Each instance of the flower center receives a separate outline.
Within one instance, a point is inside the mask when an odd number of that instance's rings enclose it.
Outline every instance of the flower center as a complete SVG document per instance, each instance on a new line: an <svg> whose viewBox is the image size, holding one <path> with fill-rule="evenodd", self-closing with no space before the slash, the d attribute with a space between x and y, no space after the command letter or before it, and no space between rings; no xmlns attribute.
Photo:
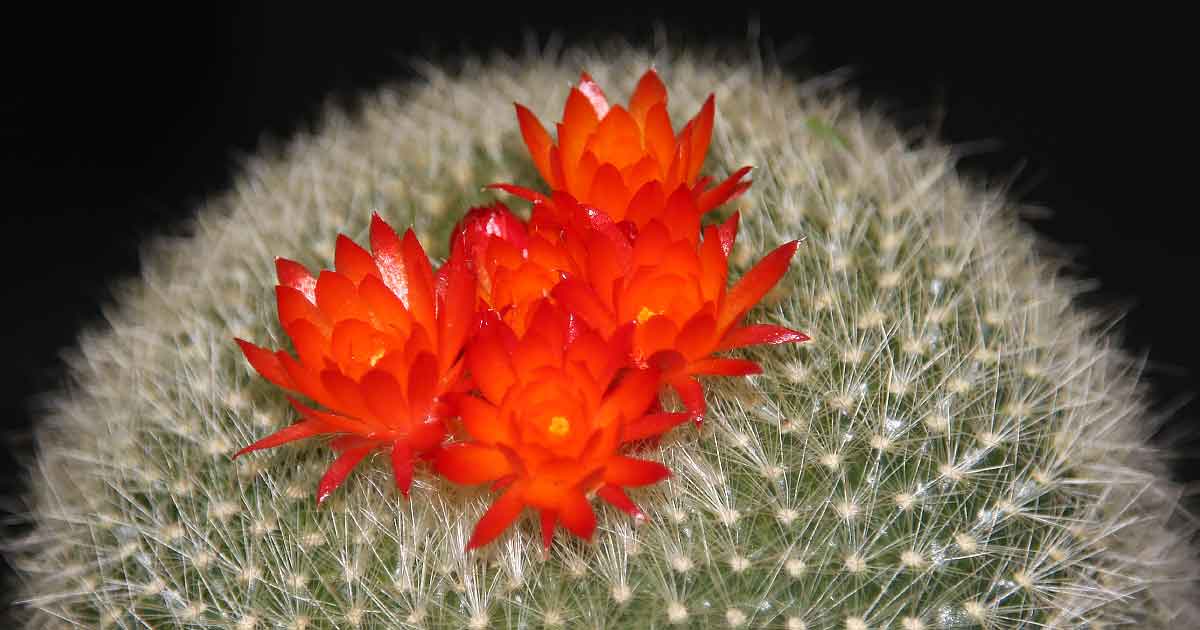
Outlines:
<svg viewBox="0 0 1200 630"><path fill-rule="evenodd" d="M570 430L570 422L565 416L555 416L551 418L549 425L548 431L553 434L559 436L565 435Z"/></svg>
<svg viewBox="0 0 1200 630"><path fill-rule="evenodd" d="M639 324L643 324L651 318L660 314L662 312L652 310L645 306L641 308L636 318Z"/></svg>
<svg viewBox="0 0 1200 630"><path fill-rule="evenodd" d="M386 348L380 348L369 358L368 362L370 367L374 367L378 362L386 353Z"/></svg>

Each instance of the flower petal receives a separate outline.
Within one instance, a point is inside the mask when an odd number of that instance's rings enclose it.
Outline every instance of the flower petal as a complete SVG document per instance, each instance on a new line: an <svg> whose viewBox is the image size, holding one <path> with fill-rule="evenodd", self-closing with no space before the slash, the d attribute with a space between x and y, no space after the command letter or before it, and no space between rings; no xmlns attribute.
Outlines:
<svg viewBox="0 0 1200 630"><path fill-rule="evenodd" d="M512 442L511 432L506 423L502 424L498 416L498 408L490 402L474 396L463 396L458 398L460 416L467 431L473 439L486 444L505 443Z"/></svg>
<svg viewBox="0 0 1200 630"><path fill-rule="evenodd" d="M721 352L751 345L790 343L800 343L811 339L807 334L780 326L765 324L757 324L732 329L727 333L716 350Z"/></svg>
<svg viewBox="0 0 1200 630"><path fill-rule="evenodd" d="M626 512L640 522L645 521L646 517L640 509L628 496L620 486L609 484L605 484L598 489L597 493L602 499L621 510Z"/></svg>
<svg viewBox="0 0 1200 630"><path fill-rule="evenodd" d="M525 504L523 487L519 484L514 484L492 504L476 525L472 535L466 547L468 551L485 545L491 542L512 524L520 514Z"/></svg>
<svg viewBox="0 0 1200 630"><path fill-rule="evenodd" d="M411 427L412 419L409 412L410 408L401 385L389 372L376 368L366 373L361 381L362 396L370 413L391 429L405 432Z"/></svg>
<svg viewBox="0 0 1200 630"><path fill-rule="evenodd" d="M500 479L514 472L508 458L501 450L480 444L470 443L457 443L445 447L437 455L434 468L436 472L452 482L464 485L474 485Z"/></svg>
<svg viewBox="0 0 1200 630"><path fill-rule="evenodd" d="M540 509L540 523L543 546L545 550L549 550L552 545L557 514L554 510L544 509Z"/></svg>
<svg viewBox="0 0 1200 630"><path fill-rule="evenodd" d="M687 421L692 415L684 413L658 413L645 415L627 424L621 439L626 443L661 435L674 427Z"/></svg>
<svg viewBox="0 0 1200 630"><path fill-rule="evenodd" d="M274 384L285 389L295 391L297 386L288 375L276 353L243 340L235 338L235 341L241 349L248 362L258 373Z"/></svg>
<svg viewBox="0 0 1200 630"><path fill-rule="evenodd" d="M369 275L378 277L380 273L371 254L345 235L339 234L336 241L335 250L335 270L344 275L356 286L361 283L364 277Z"/></svg>
<svg viewBox="0 0 1200 630"><path fill-rule="evenodd" d="M271 448L294 441L303 439L328 432L330 428L318 421L307 418L273 433L239 450L232 458L236 459L242 455L253 451Z"/></svg>
<svg viewBox="0 0 1200 630"><path fill-rule="evenodd" d="M408 498L411 487L413 476L413 468L412 455L407 440L401 439L393 442L391 457L395 481L398 488L404 497Z"/></svg>
<svg viewBox="0 0 1200 630"><path fill-rule="evenodd" d="M692 418L698 426L701 424L707 408L703 389L700 383L696 379L684 376L673 379L669 383L678 395Z"/></svg>
<svg viewBox="0 0 1200 630"><path fill-rule="evenodd" d="M615 456L609 460L605 470L604 481L609 484L621 486L643 486L659 482L670 476L670 470L661 463L622 456Z"/></svg>
<svg viewBox="0 0 1200 630"><path fill-rule="evenodd" d="M544 180L552 188L557 188L560 184L555 178L550 165L550 149L554 144L548 132L534 114L527 108L520 104L515 104L516 111L520 129L522 136L536 167Z"/></svg>
<svg viewBox="0 0 1200 630"><path fill-rule="evenodd" d="M566 529L577 536L590 542L596 526L596 516L585 494L578 491L567 491L564 495L558 511L558 517Z"/></svg>
<svg viewBox="0 0 1200 630"><path fill-rule="evenodd" d="M631 97L629 105L629 112L639 124L643 126L647 113L653 106L661 104L665 105L669 99L666 88L655 70L651 68L642 75Z"/></svg>
<svg viewBox="0 0 1200 630"><path fill-rule="evenodd" d="M301 292L308 301L315 304L315 294L316 280L306 268L299 263L285 258L280 257L275 260L278 281L280 285L286 286Z"/></svg>
<svg viewBox="0 0 1200 630"><path fill-rule="evenodd" d="M318 484L317 497L318 505L322 504L343 482L348 475L359 462L376 447L372 445L368 445L346 450L338 457L326 472Z"/></svg>
<svg viewBox="0 0 1200 630"><path fill-rule="evenodd" d="M719 328L724 328L735 322L760 300L779 280L786 272L800 241L792 241L773 250L743 276L727 294L718 320Z"/></svg>
<svg viewBox="0 0 1200 630"><path fill-rule="evenodd" d="M373 213L370 228L370 241L374 259L384 283L404 305L408 307L408 283L406 265L403 257L401 241L394 229L383 220L377 213Z"/></svg>

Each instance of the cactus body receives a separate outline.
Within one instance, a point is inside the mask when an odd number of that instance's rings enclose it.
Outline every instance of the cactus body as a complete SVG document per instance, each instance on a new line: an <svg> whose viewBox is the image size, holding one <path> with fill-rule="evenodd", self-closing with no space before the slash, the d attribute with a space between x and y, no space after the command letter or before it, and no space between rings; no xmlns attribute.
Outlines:
<svg viewBox="0 0 1200 630"><path fill-rule="evenodd" d="M379 93L354 117L332 115L318 133L298 138L281 154L252 160L233 189L200 209L190 238L153 243L140 279L125 284L105 330L85 334L72 360L71 382L41 426L31 502L37 529L13 557L23 575L30 627L433 628L886 628L1143 627L1196 621L1195 562L1173 488L1145 445L1149 427L1134 364L1101 335L1100 320L1071 307L1077 287L1055 276L1056 263L1040 255L1002 192L982 190L959 177L946 147L907 142L889 123L814 83L802 84L755 64L730 63L702 53L656 55L608 50L475 64L454 77L432 69L423 83ZM538 186L510 107L519 100L550 121L581 66L621 96L652 61L671 87L673 118L687 116L715 89L719 111L708 172L720 175L754 164L754 187L732 205L742 210L743 230L734 258L741 269L786 239L805 238L789 273L760 310L758 319L807 331L815 339L805 346L754 350L766 373L748 380L710 383L709 417L701 431L677 429L646 455L669 464L673 479L633 495L650 517L640 525L597 503L600 527L593 545L561 538L544 558L532 517L485 550L464 552L471 528L491 499L486 489L462 490L420 471L407 501L393 488L385 456L363 465L332 500L317 508L311 490L332 455L318 444L296 446L229 461L236 448L295 419L285 400L246 365L232 337L285 346L274 312L272 260L283 255L315 268L329 267L338 231L362 241L372 210L399 226L412 223L433 255L465 208L496 198L479 187L498 180Z"/></svg>

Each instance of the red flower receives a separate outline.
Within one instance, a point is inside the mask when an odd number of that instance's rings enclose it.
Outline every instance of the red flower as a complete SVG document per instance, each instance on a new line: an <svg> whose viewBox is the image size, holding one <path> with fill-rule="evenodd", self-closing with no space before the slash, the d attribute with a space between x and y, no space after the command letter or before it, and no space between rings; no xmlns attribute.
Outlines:
<svg viewBox="0 0 1200 630"><path fill-rule="evenodd" d="M435 275L427 257L411 229L402 238L377 215L373 215L370 236L373 255L340 234L337 243L334 271L324 270L316 279L299 263L281 258L275 261L280 284L276 288L279 319L298 352L299 360L284 351L271 351L242 340L237 340L250 364L270 382L317 402L326 410L315 409L289 398L304 419L240 450L237 455L323 434L341 434L331 445L340 454L320 482L317 497L319 503L329 496L363 457L376 450L390 450L397 487L408 496L414 457L431 457L447 434L443 419L452 412L442 400L443 394L463 388L461 350L475 322L473 273L460 260L452 260Z"/></svg>
<svg viewBox="0 0 1200 630"><path fill-rule="evenodd" d="M742 325L742 317L782 278L797 247L796 241L778 247L727 290L728 257L736 238L738 214L724 224L705 227L703 240L693 197L684 190L675 191L657 218L640 230L628 223L617 224L605 214L582 206L562 191L533 205L533 218L525 225L501 204L473 210L456 231L454 244L472 260L482 280L492 278L491 291L485 300L521 335L531 309L548 296L604 336L611 337L623 324L635 324L630 360L636 365L661 369L663 382L673 387L698 421L706 410L699 375L747 375L762 371L753 361L712 356L717 353L750 345L808 341L807 334L770 324ZM485 230L477 225L508 225L506 230ZM521 286L520 291L505 287L507 283Z"/></svg>
<svg viewBox="0 0 1200 630"><path fill-rule="evenodd" d="M464 426L472 441L445 446L436 459L436 472L461 485L494 482L494 488L505 490L477 524L467 548L483 547L502 533L528 505L540 512L544 547L549 548L557 522L579 537L590 540L597 521L588 499L592 492L638 518L642 515L623 488L651 484L666 478L670 472L660 464L623 455L618 451L623 443L660 434L687 418L682 414L648 414L660 385L656 370L629 370L627 349L620 346L620 333L608 341L545 299L534 311L522 337L494 316L467 348L466 360L480 394L462 396L458 402Z"/></svg>
<svg viewBox="0 0 1200 630"><path fill-rule="evenodd" d="M667 110L667 91L653 68L640 79L627 108L618 105L610 106L600 87L585 73L569 94L555 142L531 111L519 104L515 105L522 135L540 174L553 191L565 192L584 206L596 208L619 222L627 220L642 228L676 190L683 188L693 197L696 212L703 214L744 191L751 183L739 181L751 170L746 166L712 189L707 188L712 178L698 178L710 142L715 112L714 100L710 94L698 114L675 135ZM516 186L502 184L497 186L534 202L545 199L541 194Z"/></svg>
<svg viewBox="0 0 1200 630"><path fill-rule="evenodd" d="M663 381L675 389L698 422L707 408L697 375L737 376L759 373L762 367L750 360L717 357L713 354L751 345L807 341L810 337L800 332L769 324L742 325L743 316L783 277L799 242L793 241L776 248L727 290L728 256L736 238L738 214L724 224L705 227L702 242L689 230L672 229L669 223L653 221L629 240L617 239L603 247L596 243L586 272L570 276L558 283L551 294L556 301L602 334L610 337L630 321L636 324L632 340L632 359L636 365L660 369ZM681 207L686 206L686 197L679 200Z"/></svg>

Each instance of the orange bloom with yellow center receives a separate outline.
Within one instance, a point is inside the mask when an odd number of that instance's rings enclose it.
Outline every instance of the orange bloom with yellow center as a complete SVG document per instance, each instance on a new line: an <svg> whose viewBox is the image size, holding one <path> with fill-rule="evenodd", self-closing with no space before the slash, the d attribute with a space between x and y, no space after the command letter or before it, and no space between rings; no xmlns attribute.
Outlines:
<svg viewBox="0 0 1200 630"><path fill-rule="evenodd" d="M615 222L630 221L640 228L657 216L653 214L680 187L694 197L696 213L705 213L744 191L751 184L740 180L751 170L747 167L741 168L720 184L708 189L711 179L698 177L711 140L715 113L714 98L710 95L697 115L675 134L667 109L668 91L652 68L642 76L627 106L610 105L601 88L585 73L569 93L555 141L529 109L517 103L516 112L522 135L539 173L553 191L565 192L584 206L595 208L612 217ZM546 200L542 194L524 188L502 184L501 188L532 201Z"/></svg>
<svg viewBox="0 0 1200 630"><path fill-rule="evenodd" d="M762 368L751 360L717 357L713 354L752 345L808 341L809 337L801 332L769 324L744 325L741 320L785 274L799 242L788 242L768 254L728 289L728 257L736 238L738 214L724 224L705 227L701 241L692 229L658 221L651 222L629 241L613 243L602 256L592 258L587 272L565 278L552 291L553 298L603 335L611 336L628 323L635 323L631 353L634 364L660 369L664 383L674 388L698 422L707 408L698 375L738 376L760 373Z"/></svg>
<svg viewBox="0 0 1200 630"><path fill-rule="evenodd" d="M283 351L271 351L242 340L237 341L251 365L272 383L317 402L324 410L315 409L288 397L304 419L240 450L237 455L323 434L340 435L331 445L340 453L318 485L318 504L328 497L365 456L376 450L389 450L397 486L406 497L411 486L414 458L431 457L447 435L444 418L453 413L442 397L464 387L461 351L476 322L473 273L460 261L452 259L435 274L426 255L411 229L402 238L376 214L370 228L371 254L341 234L337 241L334 270L324 270L315 278L300 263L277 258L278 285L276 291L279 320L296 348L298 359Z"/></svg>
<svg viewBox="0 0 1200 630"><path fill-rule="evenodd" d="M544 547L549 548L558 522L575 535L590 540L597 521L589 500L593 493L640 519L642 515L623 488L654 484L670 474L660 463L630 457L620 452L622 444L658 435L687 419L685 414L648 414L656 398L660 378L655 370L630 369L620 340L626 333L607 340L546 299L532 313L521 337L494 315L467 348L466 359L478 393L458 398L462 421L470 440L445 447L436 458L436 472L461 485L492 482L502 493L476 525L467 549L489 544L515 521L525 507L535 508L540 514Z"/></svg>

